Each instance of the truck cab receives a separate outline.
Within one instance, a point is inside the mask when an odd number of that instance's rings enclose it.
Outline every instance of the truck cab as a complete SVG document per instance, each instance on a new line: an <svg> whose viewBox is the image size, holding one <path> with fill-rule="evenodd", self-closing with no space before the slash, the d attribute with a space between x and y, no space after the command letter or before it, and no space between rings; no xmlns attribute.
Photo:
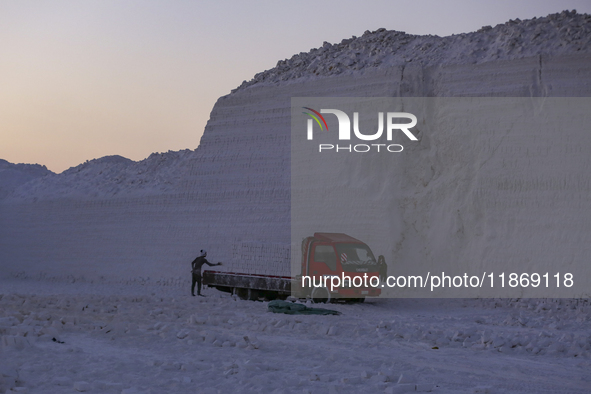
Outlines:
<svg viewBox="0 0 591 394"><path fill-rule="evenodd" d="M310 297L317 302L325 302L341 298L362 301L368 296L378 297L381 293L380 277L384 270L383 257L376 259L369 246L361 241L342 233L315 233L314 236L305 238L302 243L301 275L297 277L300 281L295 285L301 296ZM341 279L338 287L331 286L330 278L336 276ZM300 279L310 277L312 281L306 282Z"/></svg>

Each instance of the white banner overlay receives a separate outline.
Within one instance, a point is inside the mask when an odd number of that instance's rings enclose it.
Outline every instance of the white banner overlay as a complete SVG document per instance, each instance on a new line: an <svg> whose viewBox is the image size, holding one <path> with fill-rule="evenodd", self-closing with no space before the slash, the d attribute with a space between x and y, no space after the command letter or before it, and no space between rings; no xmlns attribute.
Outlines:
<svg viewBox="0 0 591 394"><path fill-rule="evenodd" d="M591 98L312 98L292 98L291 181L291 208L292 276L301 282L304 293L320 288L315 295L350 298L370 296L397 297L589 297L591 290L591 133Z"/></svg>

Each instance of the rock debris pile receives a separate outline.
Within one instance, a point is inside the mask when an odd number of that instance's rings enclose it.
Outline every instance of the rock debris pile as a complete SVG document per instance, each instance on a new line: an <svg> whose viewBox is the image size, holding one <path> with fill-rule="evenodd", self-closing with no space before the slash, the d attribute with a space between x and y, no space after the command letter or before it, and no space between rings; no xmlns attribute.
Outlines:
<svg viewBox="0 0 591 394"><path fill-rule="evenodd" d="M255 75L252 80L243 82L236 90L240 90L259 83L275 84L285 81L308 77L337 75L345 73L353 73L364 69L379 67L403 66L411 62L425 67L443 64L482 63L495 60L506 60L539 55L562 55L581 51L588 52L591 47L591 15L578 13L574 10L526 20L514 19L494 27L485 26L475 32L442 37L430 35L414 35L399 31L390 31L382 28L372 32L367 31L360 37L352 37L337 44L324 43L321 47L297 54L289 59L279 61L275 67Z"/></svg>
<svg viewBox="0 0 591 394"><path fill-rule="evenodd" d="M184 173L178 170L183 167L182 163L195 153L191 150L187 149L179 151L171 151L164 153L153 153L146 159L136 162L121 156L113 155L91 160L58 174L51 173L46 177L34 179L18 188L11 197L28 200L34 197L52 198L114 196L125 191L133 190L139 193L152 192L164 192L171 189L181 181Z"/></svg>

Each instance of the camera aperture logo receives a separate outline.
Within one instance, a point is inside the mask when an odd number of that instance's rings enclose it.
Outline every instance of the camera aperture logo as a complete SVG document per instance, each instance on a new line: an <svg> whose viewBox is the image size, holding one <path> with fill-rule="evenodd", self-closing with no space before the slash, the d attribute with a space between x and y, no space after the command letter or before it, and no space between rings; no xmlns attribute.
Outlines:
<svg viewBox="0 0 591 394"><path fill-rule="evenodd" d="M339 143L333 144L329 144L325 143L319 144L319 153L330 151L336 152L365 153L370 151L395 153L402 152L403 148L402 144L371 143L347 144L340 141L351 141L351 122L349 116L343 111L336 109L321 109L317 111L309 107L301 107L308 111L302 113L310 117L307 121L307 140L314 140L314 125L317 124L321 131L329 132L327 122L322 114L331 114L336 116L338 123L338 139ZM415 135L413 135L409 129L413 128L417 123L417 119L415 115L405 112L387 112L384 117L384 112L378 112L378 130L373 134L364 134L360 131L359 122L359 112L353 112L353 132L356 138L363 141L376 141L382 138L384 130L384 123L386 123L386 140L389 142L393 140L393 135L400 130L410 141L418 141ZM402 119L410 120L410 122L404 123L398 123Z"/></svg>

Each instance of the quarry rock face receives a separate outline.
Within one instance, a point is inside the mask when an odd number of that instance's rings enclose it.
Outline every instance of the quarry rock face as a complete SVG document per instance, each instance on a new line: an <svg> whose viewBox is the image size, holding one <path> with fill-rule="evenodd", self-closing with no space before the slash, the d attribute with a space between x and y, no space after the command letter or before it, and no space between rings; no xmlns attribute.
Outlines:
<svg viewBox="0 0 591 394"><path fill-rule="evenodd" d="M381 30L333 45L329 44L281 62L217 101L212 111L199 147L195 150L155 154L137 164L121 158L99 159L58 174L32 180L21 185L0 201L0 275L118 281L160 281L165 284L178 284L189 280L190 263L204 247L211 262L224 261L223 271L290 276L290 227L291 213L290 102L293 97L588 97L591 92L590 16L567 12L531 21L513 21L473 33L441 38L413 36ZM589 207L582 199L590 185L586 168L581 168L568 192L581 202L571 212ZM540 191L534 204L551 204L553 183L541 183L536 186ZM419 193L433 199L432 204L445 197L428 191L429 185L418 182L405 194ZM395 246L405 258L413 258L413 241ZM487 215L506 214L507 205L487 206ZM414 237L429 241L429 227L419 227ZM504 199L519 198L519 189L504 189ZM581 246L588 242L589 234L579 234ZM452 167L438 169L444 175L452 172ZM431 151L446 148L442 145L432 147ZM485 242L481 246L483 250L493 245Z"/></svg>

